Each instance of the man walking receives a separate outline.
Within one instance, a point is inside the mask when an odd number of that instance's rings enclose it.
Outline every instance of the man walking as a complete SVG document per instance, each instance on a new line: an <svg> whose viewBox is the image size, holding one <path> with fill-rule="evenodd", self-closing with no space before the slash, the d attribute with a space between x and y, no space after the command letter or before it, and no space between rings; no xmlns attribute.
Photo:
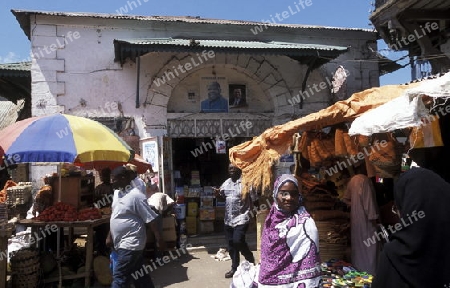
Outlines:
<svg viewBox="0 0 450 288"><path fill-rule="evenodd" d="M231 270L225 273L225 278L232 278L239 265L240 259L240 252L244 256L246 260L252 263L256 263L253 255L247 244L245 236L248 229L250 218L250 213L252 206L252 198L249 192L244 199L242 198L241 187L241 170L230 163L228 170L230 178L223 183L220 188L215 188L215 192L217 197L225 198L225 234L228 245L229 252L232 262Z"/></svg>
<svg viewBox="0 0 450 288"><path fill-rule="evenodd" d="M158 242L161 243L159 247L164 247L164 243L154 221L158 216L147 203L147 196L131 185L132 176L125 167L121 166L113 170L112 175L113 179L114 193L110 223L110 232L107 241L107 245L112 245L117 254L117 260L113 269L113 282L111 287L116 288L122 288L129 287L132 280L131 274L142 269L144 264L143 252L146 244L146 226L150 226L147 229L152 229ZM145 273L140 277L134 279L134 284L136 288L145 287L154 288L150 275Z"/></svg>

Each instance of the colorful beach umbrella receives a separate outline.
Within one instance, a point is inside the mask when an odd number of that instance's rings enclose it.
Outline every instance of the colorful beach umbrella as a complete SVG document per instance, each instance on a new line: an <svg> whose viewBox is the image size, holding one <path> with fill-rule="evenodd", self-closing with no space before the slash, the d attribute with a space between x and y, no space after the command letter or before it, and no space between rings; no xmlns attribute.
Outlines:
<svg viewBox="0 0 450 288"><path fill-rule="evenodd" d="M134 158L134 152L126 142L110 129L99 122L82 117L63 114L52 115L33 117L17 122L7 127L0 131L0 147L8 164L27 163L33 162L38 163L46 162L73 163L95 163L96 161L121 162L126 163Z"/></svg>

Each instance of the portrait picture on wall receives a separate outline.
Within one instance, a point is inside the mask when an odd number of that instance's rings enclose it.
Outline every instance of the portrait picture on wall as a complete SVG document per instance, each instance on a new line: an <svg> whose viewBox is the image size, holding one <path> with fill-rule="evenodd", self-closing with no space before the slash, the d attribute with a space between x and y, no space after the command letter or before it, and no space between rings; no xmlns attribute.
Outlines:
<svg viewBox="0 0 450 288"><path fill-rule="evenodd" d="M141 156L148 162L152 165L152 170L156 173L159 169L159 163L158 158L159 160L158 147L157 138L149 138L141 140L142 146L142 154Z"/></svg>
<svg viewBox="0 0 450 288"><path fill-rule="evenodd" d="M229 108L231 109L233 108L246 107L248 106L246 96L246 85L236 84L230 84L229 87Z"/></svg>
<svg viewBox="0 0 450 288"><path fill-rule="evenodd" d="M227 97L228 93L228 85L227 80L225 76L209 75L211 76L201 76L200 83L201 110L201 112L213 113L228 112L228 104L229 102Z"/></svg>

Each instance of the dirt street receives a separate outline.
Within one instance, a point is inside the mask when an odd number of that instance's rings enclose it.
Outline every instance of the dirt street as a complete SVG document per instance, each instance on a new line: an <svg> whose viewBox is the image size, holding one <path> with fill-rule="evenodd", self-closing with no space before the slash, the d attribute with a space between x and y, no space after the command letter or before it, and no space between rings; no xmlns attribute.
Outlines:
<svg viewBox="0 0 450 288"><path fill-rule="evenodd" d="M217 261L210 257L215 255L217 251L198 250L200 251L193 251L188 254L182 255L178 258L171 261L163 266L156 269L151 273L152 278L156 288L161 288L165 287L170 288L221 288L230 287L231 279L224 278L224 274L231 269L231 261ZM254 254L256 257L256 251L254 250ZM177 256L175 253L173 256Z"/></svg>

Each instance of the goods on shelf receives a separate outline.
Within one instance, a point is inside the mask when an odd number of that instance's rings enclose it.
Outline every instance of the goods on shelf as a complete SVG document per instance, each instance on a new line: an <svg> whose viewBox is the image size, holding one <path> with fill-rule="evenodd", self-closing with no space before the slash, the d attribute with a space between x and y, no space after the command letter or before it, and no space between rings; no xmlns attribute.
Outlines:
<svg viewBox="0 0 450 288"><path fill-rule="evenodd" d="M174 206L174 210L176 217L176 219L181 219L179 220L186 218L186 205L184 204L177 204Z"/></svg>
<svg viewBox="0 0 450 288"><path fill-rule="evenodd" d="M201 196L203 197L204 196L209 196L213 197L214 195L213 189L212 186L204 186L203 189Z"/></svg>
<svg viewBox="0 0 450 288"><path fill-rule="evenodd" d="M200 212L199 217L200 220L214 220L215 218L215 209L213 208L200 208Z"/></svg>
<svg viewBox="0 0 450 288"><path fill-rule="evenodd" d="M187 234L189 235L193 235L197 234L197 217L188 216L187 218L186 216L186 226Z"/></svg>
<svg viewBox="0 0 450 288"><path fill-rule="evenodd" d="M213 208L214 201L214 197L212 196L202 196L200 199L200 207L203 208Z"/></svg>
<svg viewBox="0 0 450 288"><path fill-rule="evenodd" d="M192 171L191 172L191 185L198 185L199 187L200 183L200 171L196 170Z"/></svg>
<svg viewBox="0 0 450 288"><path fill-rule="evenodd" d="M200 197L201 193L202 194L203 189L202 187L198 187L192 186L194 187L189 187L188 197Z"/></svg>

